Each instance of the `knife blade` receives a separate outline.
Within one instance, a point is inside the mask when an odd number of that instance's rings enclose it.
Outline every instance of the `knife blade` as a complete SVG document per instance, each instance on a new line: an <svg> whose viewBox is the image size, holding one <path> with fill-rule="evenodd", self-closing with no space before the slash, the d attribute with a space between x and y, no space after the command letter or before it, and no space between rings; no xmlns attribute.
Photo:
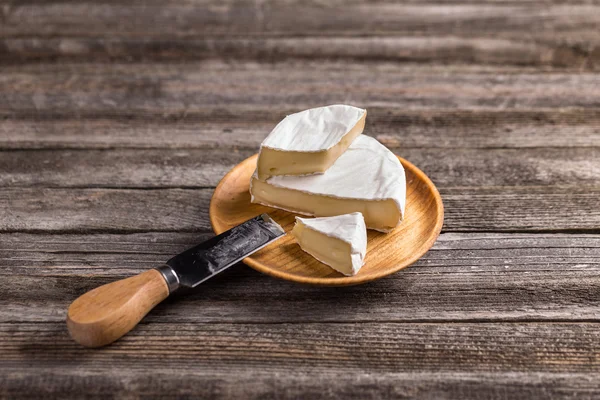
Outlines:
<svg viewBox="0 0 600 400"><path fill-rule="evenodd" d="M102 286L83 294L72 303L67 314L67 324L71 337L80 344L89 347L99 347L113 342L134 328L141 319L155 306L174 292L182 288L193 288L285 235L285 231L268 214L262 214L183 252L167 261L165 265L144 272L136 276Z"/></svg>
<svg viewBox="0 0 600 400"><path fill-rule="evenodd" d="M163 275L169 287L171 293L181 287L193 288L222 271L235 264L285 234L284 230L270 217L266 214L262 214L211 239L183 252L167 261L166 265L157 268Z"/></svg>

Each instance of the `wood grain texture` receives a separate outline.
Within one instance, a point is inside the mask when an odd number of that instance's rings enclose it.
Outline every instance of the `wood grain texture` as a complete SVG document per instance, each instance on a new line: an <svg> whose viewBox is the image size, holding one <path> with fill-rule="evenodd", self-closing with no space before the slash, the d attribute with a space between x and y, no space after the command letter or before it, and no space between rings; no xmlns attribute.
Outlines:
<svg viewBox="0 0 600 400"><path fill-rule="evenodd" d="M114 373L61 374L50 367L38 368L38 375L26 370L8 371L0 378L4 392L12 398L28 398L31 393L64 398L74 393L85 392L88 397L99 398L114 395L118 397L135 397L142 393L147 397L152 397L156 393L177 393L181 396L202 396L218 399L242 398L247 399L295 399L305 396L315 399L325 398L334 399L428 398L435 399L443 398L480 399L482 395L490 399L505 399L559 398L570 399L593 398L597 395L596 385L597 375L592 373L535 373L519 372L497 373L468 373L427 371L403 373L347 373L341 376L326 374L313 375L309 373L289 373L277 375L252 371L231 373L176 371L160 369L152 373L113 368Z"/></svg>
<svg viewBox="0 0 600 400"><path fill-rule="evenodd" d="M0 151L0 184L9 187L72 188L185 188L192 189L216 187L220 180L238 163L255 153L260 144L244 149L224 143L217 148L203 149L154 149L70 150ZM505 149L501 148L476 149L460 148L412 148L402 146L404 135L398 134L383 141L391 151L419 166L440 188L461 187L519 186L600 185L600 147L540 148Z"/></svg>
<svg viewBox="0 0 600 400"><path fill-rule="evenodd" d="M238 323L373 322L395 322L556 321L600 321L600 290L600 236L585 234L446 233L441 235L431 250L412 267L370 284L343 288L323 288L300 285L263 275L241 264L206 282L195 292L168 300L148 315L144 324L176 323L207 324L223 322ZM138 234L0 234L0 283L0 322L64 322L69 303L80 295L101 285L134 275L163 263L173 255L209 238L212 234L154 232Z"/></svg>
<svg viewBox="0 0 600 400"><path fill-rule="evenodd" d="M275 398L425 398L494 399L599 398L598 352L600 237L598 148L600 144L598 0L531 0L285 1L219 0L137 1L8 0L0 3L0 398L146 398L185 397L270 399ZM69 339L64 322L68 305L80 295L100 285L132 276L213 235L207 217L212 188L231 167L255 152L263 137L288 113L340 101L369 109L366 132L425 171L439 187L446 206L446 228L432 249L412 267L367 285L341 288L312 288L265 276L240 264L205 284L197 291L162 303L125 339L99 351L87 351Z"/></svg>
<svg viewBox="0 0 600 400"><path fill-rule="evenodd" d="M528 230L541 231L563 230L598 232L598 225L596 219L600 212L597 207L598 187L554 187L550 189L544 186L484 188L474 190L457 188L448 189L443 192L447 211L446 215L449 222L453 217L455 222L450 229L466 231L478 230L477 227L491 222L494 226L491 230L505 230L524 231Z"/></svg>
<svg viewBox="0 0 600 400"><path fill-rule="evenodd" d="M369 230L367 234L367 243L368 251L364 259L365 264L356 276L345 276L321 263L300 248L290 233L295 223L294 218L296 214L250 203L250 180L256 169L258 154L245 160L236 166L224 177L215 190L210 203L209 214L211 225L216 234L220 234L262 213L268 213L288 234L243 260L246 264L263 273L279 278L301 283L322 286L343 286L360 284L379 279L410 266L429 250L439 235L444 221L444 207L438 190L428 177L414 165L399 157L406 175L406 206L401 223L390 232L384 233Z"/></svg>
<svg viewBox="0 0 600 400"><path fill-rule="evenodd" d="M213 189L159 189L155 190L103 189L0 189L0 206L3 215L1 231L91 231L117 232L163 230L170 231L209 231L208 206Z"/></svg>
<svg viewBox="0 0 600 400"><path fill-rule="evenodd" d="M60 189L8 188L0 190L0 211L4 216L0 225L0 232L110 232L114 233L156 231L208 232L210 228L208 217L208 208L213 189L153 189L143 190L121 189ZM531 231L535 232L578 231L597 233L600 222L600 212L597 201L600 189L597 185L575 186L525 186L457 187L439 188L446 208L443 232L462 231Z"/></svg>
<svg viewBox="0 0 600 400"><path fill-rule="evenodd" d="M205 158L211 159L213 152L220 148L247 149L256 150L264 138L285 115L298 111L299 108L267 107L263 109L210 109L191 112L154 114L140 113L97 115L89 113L74 115L66 111L50 113L4 113L0 128L0 149L118 149L203 149ZM375 137L387 146L402 151L411 148L443 149L526 148L551 147L600 147L600 111L592 109L500 110L407 110L374 106L369 108L368 125L365 133Z"/></svg>
<svg viewBox="0 0 600 400"><path fill-rule="evenodd" d="M422 395L475 398L483 393L502 398L509 393L521 398L558 394L576 396L595 395L598 389L592 384L596 377L598 346L596 324L461 324L288 324L157 324L143 325L113 346L94 352L81 348L64 336L64 326L49 324L24 324L16 331L12 325L1 324L3 358L7 364L0 371L0 389L4 395L35 393L39 390L56 395L85 391L94 395L156 393L171 389L179 396L190 395L221 398L236 396L247 398L311 396L317 398L372 398ZM182 350L176 355L164 342L174 340ZM36 363L41 374L34 378L28 365ZM206 367L205 372L192 373L201 367ZM532 377L526 371L536 371Z"/></svg>
<svg viewBox="0 0 600 400"><path fill-rule="evenodd" d="M94 348L107 345L117 340L134 328L148 312L169 296L169 288L163 276L158 270L150 269L138 275L104 285L94 289L77 298L69 307L66 322L70 337L82 346Z"/></svg>
<svg viewBox="0 0 600 400"><path fill-rule="evenodd" d="M559 109L572 108L597 110L599 103L596 89L600 83L600 77L593 73L571 73L563 72L539 73L534 69L503 69L461 65L445 66L385 63L377 66L336 62L287 62L272 64L215 61L205 62L149 64L47 64L4 67L0 80L0 90L6 94L0 98L0 108L7 113L31 114L66 113L73 115L129 115L133 114L166 115L225 109L235 113L239 109L292 108L300 110L320 105L333 104L341 102L367 108L374 106L411 110L452 109L484 110ZM275 81L282 90L272 90Z"/></svg>
<svg viewBox="0 0 600 400"><path fill-rule="evenodd" d="M465 1L446 4L375 2L356 1L351 3L294 1L283 4L270 1L257 3L248 1L159 3L154 1L139 3L104 1L100 2L10 2L2 8L3 23L0 27L0 53L4 62L71 60L170 60L193 59L250 59L275 61L293 59L338 59L368 61L406 61L430 63L473 63L530 65L593 70L597 68L600 56L595 28L600 21L599 5L594 2L566 4L538 1L524 3L478 2ZM159 34L155 26L162 26Z"/></svg>
<svg viewBox="0 0 600 400"><path fill-rule="evenodd" d="M380 1L370 4L363 0L346 2L334 1L326 3L316 2L289 1L284 5L274 1L268 1L258 4L252 1L184 1L171 4L153 0L141 3L116 1L84 2L62 1L9 2L3 11L5 23L0 31L4 37L34 35L43 37L60 35L93 36L109 33L117 37L137 36L152 39L162 36L156 30L156 25L165 25L162 34L167 36L192 37L199 35L253 37L267 34L291 36L301 34L305 36L343 33L360 36L388 33L417 35L425 33L447 34L453 31L465 36L492 37L502 31L506 37L519 38L518 33L531 30L531 37L544 34L557 41L556 31L581 37L586 33L592 34L593 23L598 21L598 3L577 1L569 6L546 1L510 2L485 2L462 1L441 5L435 1L403 3Z"/></svg>
<svg viewBox="0 0 600 400"><path fill-rule="evenodd" d="M242 39L160 38L153 39L96 37L36 38L14 38L0 39L0 64L8 65L26 62L32 63L97 61L102 62L180 62L183 58L191 61L212 60L239 60L269 62L273 63L292 60L303 61L325 60L364 63L368 65L378 62L421 63L492 65L536 66L550 70L583 71L598 71L600 63L600 53L597 40L589 34L583 34L586 39L580 38L569 41L549 42L543 39L523 42L522 38L474 38L450 36L360 37L335 36L314 38L310 37Z"/></svg>
<svg viewBox="0 0 600 400"><path fill-rule="evenodd" d="M165 149L139 150L59 151L55 150L43 151L16 151L0 152L0 169L4 170L0 178L0 185L11 187L29 187L119 188L213 188L226 173L238 162L255 153L255 149L224 149L200 149L187 150L183 149L171 151Z"/></svg>
<svg viewBox="0 0 600 400"><path fill-rule="evenodd" d="M133 371L147 371L148 367L182 370L198 365L212 364L214 370L228 371L243 370L258 363L262 367L261 372L291 371L331 374L331 367L340 372L394 373L421 370L468 372L520 372L533 369L538 372L571 373L596 373L598 366L597 323L560 323L502 324L482 323L428 324L364 323L359 325L342 323L270 324L188 324L184 323L162 324L143 324L113 346L91 353L63 335L66 328L53 323L39 324L24 324L17 332L9 325L0 325L6 339L3 343L3 360L18 364L36 359L41 365L50 366L60 361L70 367L81 363L80 358L87 354L91 359L82 361L88 364L91 360L101 372L111 369L117 361L120 368L129 368ZM165 341L169 336L186 351L173 359L173 348L165 345ZM148 349L137 358L129 357L129 352L144 348ZM47 347L49 352L40 352Z"/></svg>

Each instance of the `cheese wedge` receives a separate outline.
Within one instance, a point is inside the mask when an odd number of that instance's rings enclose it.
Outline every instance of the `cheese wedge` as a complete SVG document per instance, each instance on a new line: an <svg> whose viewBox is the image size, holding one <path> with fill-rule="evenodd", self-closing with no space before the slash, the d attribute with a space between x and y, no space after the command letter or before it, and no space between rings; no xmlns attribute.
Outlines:
<svg viewBox="0 0 600 400"><path fill-rule="evenodd" d="M367 247L367 234L364 219L361 213L357 212L338 216L319 218L304 218L296 217L296 224L291 232L302 249L324 264L347 276L355 275L364 264Z"/></svg>
<svg viewBox="0 0 600 400"><path fill-rule="evenodd" d="M366 110L346 105L333 105L324 107L315 108L289 115L279 123L261 144L258 162L258 177L263 180L270 176L285 175L304 175L325 172L346 150L356 137L363 132L366 116Z"/></svg>
<svg viewBox="0 0 600 400"><path fill-rule="evenodd" d="M340 215L355 212L362 212L367 228L386 232L390 231L400 223L404 215L406 194L406 182L404 170L397 157L375 139L361 134L341 157L323 174L304 176L275 176L263 181L259 179L256 173L252 176L250 185L251 201L257 203L301 214L320 217Z"/></svg>

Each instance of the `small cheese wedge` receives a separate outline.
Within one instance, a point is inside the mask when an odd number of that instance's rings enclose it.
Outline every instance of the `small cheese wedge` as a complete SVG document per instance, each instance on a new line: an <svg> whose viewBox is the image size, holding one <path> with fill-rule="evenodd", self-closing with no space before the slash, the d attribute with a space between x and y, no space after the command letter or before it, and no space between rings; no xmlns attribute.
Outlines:
<svg viewBox="0 0 600 400"><path fill-rule="evenodd" d="M366 116L366 110L347 105L332 105L324 107L315 108L289 115L281 121L265 139L261 145L258 162L258 177L263 180L270 176L285 175L304 175L325 172L346 150L357 136L363 132Z"/></svg>
<svg viewBox="0 0 600 400"><path fill-rule="evenodd" d="M362 212L368 228L386 232L390 231L400 223L404 215L406 195L406 181L404 169L396 156L375 139L361 134L341 157L323 174L304 176L274 176L262 182L255 173L250 182L251 202L257 203L301 214L320 217L340 215L355 212Z"/></svg>
<svg viewBox="0 0 600 400"><path fill-rule="evenodd" d="M364 264L367 247L367 235L365 222L361 213L357 212L338 216L318 218L304 218L296 217L296 223L292 231L293 235L302 249L324 264L347 276L355 275Z"/></svg>

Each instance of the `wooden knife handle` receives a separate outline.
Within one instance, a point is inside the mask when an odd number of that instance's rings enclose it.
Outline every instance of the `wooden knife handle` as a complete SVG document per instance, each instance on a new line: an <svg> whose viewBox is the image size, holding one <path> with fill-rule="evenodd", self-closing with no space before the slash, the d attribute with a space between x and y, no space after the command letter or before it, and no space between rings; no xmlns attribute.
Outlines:
<svg viewBox="0 0 600 400"><path fill-rule="evenodd" d="M159 271L153 269L132 277L104 285L85 293L74 301L68 309L67 324L71 337L77 342L86 347L100 347L111 343L118 339L135 327L138 323L148 312L169 295L169 289L165 280Z"/></svg>

